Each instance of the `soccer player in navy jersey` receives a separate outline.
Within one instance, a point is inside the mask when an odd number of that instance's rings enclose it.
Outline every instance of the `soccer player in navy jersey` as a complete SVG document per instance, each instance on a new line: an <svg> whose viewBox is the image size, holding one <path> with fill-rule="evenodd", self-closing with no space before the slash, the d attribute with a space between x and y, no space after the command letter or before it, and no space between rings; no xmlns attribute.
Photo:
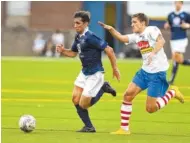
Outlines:
<svg viewBox="0 0 190 143"><path fill-rule="evenodd" d="M90 21L90 13L86 11L79 11L74 14L74 27L77 33L76 34L74 42L71 49L66 49L61 45L57 45L56 48L57 52L61 53L66 56L71 57L75 57L78 53L82 64L82 70L79 74L74 84L73 95L72 100L77 110L79 116L85 125L79 132L97 132L91 122L88 112L88 108L96 103L101 97L105 92L110 93L114 96L116 96L116 91L110 86L108 82L104 82L104 69L102 65L101 56L101 52L105 51L111 63L112 68L113 72L113 76L120 80L120 73L117 66L116 59L113 49L103 40L97 36L87 28Z"/></svg>
<svg viewBox="0 0 190 143"><path fill-rule="evenodd" d="M184 1L176 1L175 4L175 11L170 13L168 16L168 22L165 23L164 28L166 29L170 29L171 33L171 41L170 41L172 53L173 65L172 73L171 78L169 81L170 84L173 84L178 69L178 65L180 64L185 65L190 65L190 59L185 60L183 56L184 52L185 53L188 42L187 34L186 32L189 27L190 29L190 15L182 10L183 2Z"/></svg>

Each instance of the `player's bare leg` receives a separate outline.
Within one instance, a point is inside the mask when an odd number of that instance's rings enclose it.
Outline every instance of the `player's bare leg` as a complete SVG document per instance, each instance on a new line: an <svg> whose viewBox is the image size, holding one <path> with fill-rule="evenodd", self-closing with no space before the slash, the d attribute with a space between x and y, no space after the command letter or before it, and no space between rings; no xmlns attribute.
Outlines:
<svg viewBox="0 0 190 143"><path fill-rule="evenodd" d="M172 56L173 64L171 77L168 83L171 84L173 84L176 76L177 74L178 68L180 63L181 64L182 64L184 59L183 56L183 54L177 52L173 52L175 53L172 53Z"/></svg>
<svg viewBox="0 0 190 143"><path fill-rule="evenodd" d="M184 53L174 52L172 55L173 62L172 73L171 77L169 81L169 84L173 84L177 73L179 64L186 65L190 65L190 60L189 59L185 60L183 54Z"/></svg>
<svg viewBox="0 0 190 143"><path fill-rule="evenodd" d="M87 109L89 108L91 104L90 104L92 97L87 97L83 95L80 100L79 105L82 107L80 108Z"/></svg>
<svg viewBox="0 0 190 143"><path fill-rule="evenodd" d="M173 52L172 58L173 56L173 60L180 64L182 64L184 60L184 57L182 53L176 52L174 54Z"/></svg>
<svg viewBox="0 0 190 143"><path fill-rule="evenodd" d="M127 89L124 94L124 97L123 102L121 106L121 112L120 110L121 116L121 124L120 129L115 132L110 133L112 134L129 135L130 133L129 126L129 122L132 111L132 102L136 95L141 92L141 88L136 85L137 84L131 83L130 83Z"/></svg>
<svg viewBox="0 0 190 143"><path fill-rule="evenodd" d="M172 98L176 98L178 100L182 103L184 103L184 99L183 95L176 86L170 86L170 89L166 92L164 96L156 98L155 97L147 96L146 107L147 112L152 113L153 113L161 109L162 108L164 108L169 102Z"/></svg>
<svg viewBox="0 0 190 143"><path fill-rule="evenodd" d="M92 106L97 103L104 93L108 93L112 95L112 96L116 96L116 91L112 88L108 82L104 82L103 86L101 88L98 93L97 93L95 97L93 97L86 95L81 96L79 103L79 105L83 110L87 110L90 106ZM78 131L81 132L96 132L94 127L92 126L88 127L90 126L86 126L84 127L80 130Z"/></svg>
<svg viewBox="0 0 190 143"><path fill-rule="evenodd" d="M78 105L83 91L83 89L77 86L74 86L74 88L72 94L72 101L74 105Z"/></svg>
<svg viewBox="0 0 190 143"><path fill-rule="evenodd" d="M105 92L106 93L111 94L114 98L116 95L116 90L112 87L111 86L108 82L104 82L104 83L99 91L96 95L95 97L91 98L90 105L87 106L92 106L98 102Z"/></svg>
<svg viewBox="0 0 190 143"><path fill-rule="evenodd" d="M95 76L100 78L94 78L94 76L92 76L88 77L88 80L87 80L83 90L82 95L79 102L79 107L81 108L81 112L82 111L88 112L88 108L91 106L92 106L98 102L104 93L108 93L112 95L112 96L116 96L116 91L112 88L108 82L104 82L102 83L103 79L103 76L101 72L97 73L96 72L97 76ZM93 125L91 124L86 125L85 123L85 127L78 131L81 132L95 132L95 129ZM86 123L89 123L90 119L89 114L88 117L88 121L87 118L87 114L86 117ZM101 85L100 85L101 83L103 84ZM102 87L99 87L100 86Z"/></svg>
<svg viewBox="0 0 190 143"><path fill-rule="evenodd" d="M174 60L178 63L180 64L189 66L190 64L190 59L184 59L183 53L175 52L174 55Z"/></svg>
<svg viewBox="0 0 190 143"><path fill-rule="evenodd" d="M156 102L157 102L157 98L151 97L152 96L147 96L146 105L146 111L149 113L153 113L157 111L159 109Z"/></svg>
<svg viewBox="0 0 190 143"><path fill-rule="evenodd" d="M80 100L79 104L83 109L87 109L91 106L92 106L99 101L102 96L104 93L108 93L115 97L116 95L116 93L115 88L114 90L108 82L104 82L103 86L101 88L98 93L97 93L95 97L93 97L86 95L82 96Z"/></svg>
<svg viewBox="0 0 190 143"><path fill-rule="evenodd" d="M77 110L77 112L79 116L83 122L85 126L80 130L77 132L95 132L95 130L92 124L89 116L88 111L87 109L83 109L80 105L81 96L83 91L83 89L77 86L75 86L73 90L73 95L72 100Z"/></svg>

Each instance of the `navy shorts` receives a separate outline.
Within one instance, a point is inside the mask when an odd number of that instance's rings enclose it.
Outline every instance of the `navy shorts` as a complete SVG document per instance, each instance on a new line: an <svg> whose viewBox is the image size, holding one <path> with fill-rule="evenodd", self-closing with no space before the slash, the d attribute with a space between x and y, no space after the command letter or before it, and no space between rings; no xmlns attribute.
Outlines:
<svg viewBox="0 0 190 143"><path fill-rule="evenodd" d="M155 98L164 96L169 86L169 85L166 79L166 73L165 71L154 73L148 73L146 72L142 69L140 69L136 74L134 78L133 79L133 83L134 83L138 86L143 90L148 89L147 91L147 95L152 97L156 97Z"/></svg>

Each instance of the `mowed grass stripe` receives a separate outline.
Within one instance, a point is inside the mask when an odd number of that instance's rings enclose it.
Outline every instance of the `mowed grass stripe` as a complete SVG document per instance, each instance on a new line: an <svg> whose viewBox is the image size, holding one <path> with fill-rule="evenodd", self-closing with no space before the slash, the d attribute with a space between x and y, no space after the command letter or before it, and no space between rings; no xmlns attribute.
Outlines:
<svg viewBox="0 0 190 143"><path fill-rule="evenodd" d="M167 133L169 134L157 133L153 133L137 132L133 132L131 136L161 136L178 138L179 137L188 138L190 137L189 134L175 134ZM58 132L67 132L76 133L76 130L72 129L74 130L70 129L62 129L46 128L39 128L34 130L37 132L39 131L46 132L55 132L53 133ZM115 135L111 135L110 132L111 131L101 130L97 130L99 131L95 133L98 134L110 134L108 135L113 136ZM6 127L2 127L2 130L18 130L18 128Z"/></svg>
<svg viewBox="0 0 190 143"><path fill-rule="evenodd" d="M38 98L40 99L34 98L2 98L1 101L4 102L53 102L57 103L58 102L72 102L71 99L62 99L64 98L59 99L41 98L42 99ZM111 100L107 99L101 99L100 102L122 102L122 99L109 99ZM145 102L146 99L135 99L135 102ZM186 99L185 98L185 102L190 102L190 98ZM170 101L173 102L178 102L180 101L174 100Z"/></svg>
<svg viewBox="0 0 190 143"><path fill-rule="evenodd" d="M52 84L74 84L74 81L68 80L55 80L47 79L49 80L35 79L23 79L19 80L19 81L27 83L45 83L49 84L47 83Z"/></svg>
<svg viewBox="0 0 190 143"><path fill-rule="evenodd" d="M20 79L19 81L27 83L39 83L54 84L74 84L74 81L68 80L54 80L50 79L46 80L40 79ZM126 83L127 84L117 83L113 83L114 85L117 84L117 87L126 87L127 89L128 84ZM179 88L190 89L190 86L184 85L180 86L178 86Z"/></svg>
<svg viewBox="0 0 190 143"><path fill-rule="evenodd" d="M50 90L27 90L13 89L2 89L2 93L11 93L15 94L13 93L27 94L52 94L50 95L54 94L58 94L60 95L67 94L72 94L72 92L64 91L60 91L52 90L54 91Z"/></svg>
<svg viewBox="0 0 190 143"><path fill-rule="evenodd" d="M16 94L20 93L18 94L44 94L48 95L46 94L53 95L72 95L72 92L68 91L64 91L48 90L29 90L13 89L2 89L1 92L3 93ZM123 96L123 93L117 93L117 96ZM143 96L148 96L145 94L139 94L141 98ZM190 96L186 96L185 99L190 99Z"/></svg>
<svg viewBox="0 0 190 143"><path fill-rule="evenodd" d="M72 92L70 91L63 91L49 90L28 90L14 89L2 89L2 91L1 89L2 93L16 94L20 93L18 94L44 94L48 95L46 94L51 95L72 95ZM124 94L122 93L117 93L118 96L122 96Z"/></svg>

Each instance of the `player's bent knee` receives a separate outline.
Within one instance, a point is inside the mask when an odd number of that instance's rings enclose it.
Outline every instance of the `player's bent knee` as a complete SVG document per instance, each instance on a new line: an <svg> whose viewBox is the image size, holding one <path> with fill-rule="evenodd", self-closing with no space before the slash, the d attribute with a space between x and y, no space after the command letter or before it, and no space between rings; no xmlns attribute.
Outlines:
<svg viewBox="0 0 190 143"><path fill-rule="evenodd" d="M151 108L146 108L146 111L149 113L154 113L155 111Z"/></svg>
<svg viewBox="0 0 190 143"><path fill-rule="evenodd" d="M135 99L131 96L125 96L124 99L125 102L132 102L133 99Z"/></svg>
<svg viewBox="0 0 190 143"><path fill-rule="evenodd" d="M86 104L84 104L80 102L79 105L80 107L84 109L88 109L89 106Z"/></svg>
<svg viewBox="0 0 190 143"><path fill-rule="evenodd" d="M126 91L124 95L124 100L127 102L131 102L134 98L134 92L132 91Z"/></svg>
<svg viewBox="0 0 190 143"><path fill-rule="evenodd" d="M157 111L157 107L155 106L146 106L146 111L149 113L153 113Z"/></svg>
<svg viewBox="0 0 190 143"><path fill-rule="evenodd" d="M72 101L74 105L78 105L80 100L81 99L77 96L73 96L72 99Z"/></svg>
<svg viewBox="0 0 190 143"><path fill-rule="evenodd" d="M183 60L179 58L176 58L175 61L180 64L184 61Z"/></svg>
<svg viewBox="0 0 190 143"><path fill-rule="evenodd" d="M181 64L183 61L183 57L182 59L181 55L177 54L174 54L173 58L177 63Z"/></svg>

